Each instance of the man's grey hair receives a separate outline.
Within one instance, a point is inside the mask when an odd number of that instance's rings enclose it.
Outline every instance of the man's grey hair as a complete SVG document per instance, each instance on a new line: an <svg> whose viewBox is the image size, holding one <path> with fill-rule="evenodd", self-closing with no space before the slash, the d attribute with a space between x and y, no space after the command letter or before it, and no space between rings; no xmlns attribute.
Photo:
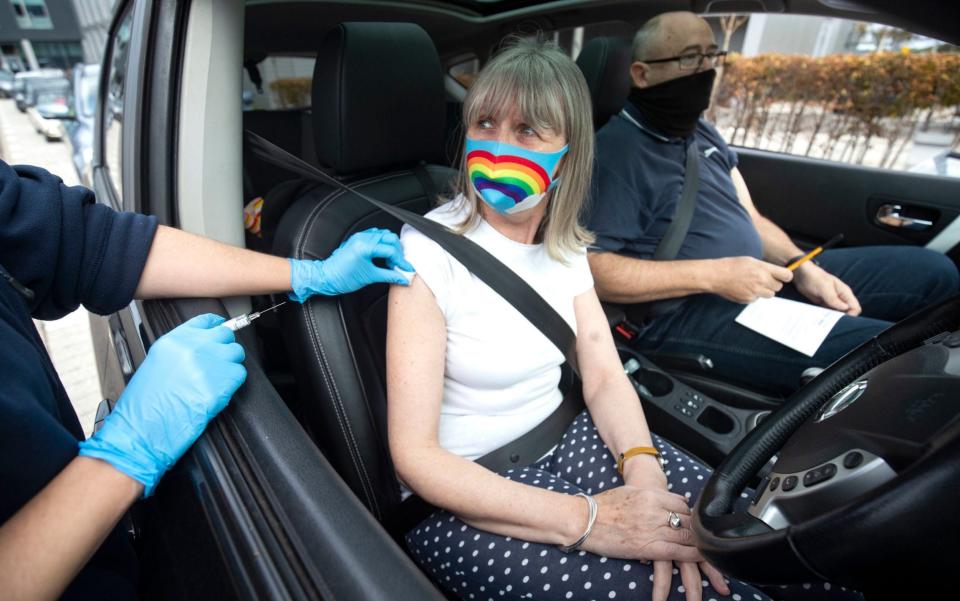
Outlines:
<svg viewBox="0 0 960 601"><path fill-rule="evenodd" d="M643 26L638 30L634 37L632 47L632 61L642 61L660 58L657 54L660 40L660 27L663 15L658 15L645 22Z"/></svg>

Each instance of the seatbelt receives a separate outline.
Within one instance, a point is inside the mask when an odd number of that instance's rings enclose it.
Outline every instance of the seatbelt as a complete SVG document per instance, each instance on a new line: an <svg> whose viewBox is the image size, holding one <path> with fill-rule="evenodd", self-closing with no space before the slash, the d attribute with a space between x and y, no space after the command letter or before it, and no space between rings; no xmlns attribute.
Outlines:
<svg viewBox="0 0 960 601"><path fill-rule="evenodd" d="M560 406L535 428L511 442L477 459L475 463L496 472L534 462L556 445L571 422L584 407L576 357L576 337L569 325L529 284L499 260L473 241L423 216L369 197L248 130L246 136L251 151L261 159L312 180L332 185L365 200L384 212L413 227L439 245L514 307L552 342L564 355L575 376L574 381ZM403 502L400 510L388 526L393 532L402 534L430 513L434 508L415 495ZM422 181L430 176L422 167L418 178L428 195L432 192Z"/></svg>
<svg viewBox="0 0 960 601"><path fill-rule="evenodd" d="M691 136L687 143L684 176L680 199L678 200L672 220L654 252L653 260L662 261L675 260L687 235L695 211L700 182L699 154L695 136ZM638 323L674 311L684 303L684 298L675 298L623 306L621 307L631 320ZM619 115L642 131L646 129L624 109Z"/></svg>
<svg viewBox="0 0 960 601"><path fill-rule="evenodd" d="M684 179L681 196L679 200L671 223L656 249L653 258L655 260L672 260L676 258L688 233L696 205L700 183L699 172L699 153L695 138L691 137L687 146Z"/></svg>

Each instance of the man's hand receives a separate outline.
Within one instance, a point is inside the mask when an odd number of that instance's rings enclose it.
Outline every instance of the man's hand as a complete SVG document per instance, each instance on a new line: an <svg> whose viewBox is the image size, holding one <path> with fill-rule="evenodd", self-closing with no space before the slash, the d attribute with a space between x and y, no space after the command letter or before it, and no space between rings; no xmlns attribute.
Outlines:
<svg viewBox="0 0 960 601"><path fill-rule="evenodd" d="M843 281L827 272L815 264L809 261L797 268L795 284L799 292L813 303L829 308L844 312L849 315L856 316L861 313L861 307L853 292Z"/></svg>
<svg viewBox="0 0 960 601"><path fill-rule="evenodd" d="M733 302L745 304L750 303L759 298L771 298L782 289L783 285L793 279L793 272L782 267L749 257L729 257L712 261L711 280L709 291Z"/></svg>

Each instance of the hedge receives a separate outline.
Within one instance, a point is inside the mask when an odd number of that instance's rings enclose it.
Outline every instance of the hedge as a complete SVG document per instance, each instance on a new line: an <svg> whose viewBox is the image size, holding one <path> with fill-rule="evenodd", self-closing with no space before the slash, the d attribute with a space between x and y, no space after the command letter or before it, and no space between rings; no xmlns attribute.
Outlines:
<svg viewBox="0 0 960 601"><path fill-rule="evenodd" d="M866 55L841 54L819 57L768 54L747 58L732 54L724 68L715 100L721 114L718 124L731 129L731 143L744 144L751 136L754 145L782 151L862 163L872 143L886 143L877 166L888 167L893 165L919 128L926 129L931 123L952 133L954 147L960 140L960 53L931 53L886 52Z"/></svg>

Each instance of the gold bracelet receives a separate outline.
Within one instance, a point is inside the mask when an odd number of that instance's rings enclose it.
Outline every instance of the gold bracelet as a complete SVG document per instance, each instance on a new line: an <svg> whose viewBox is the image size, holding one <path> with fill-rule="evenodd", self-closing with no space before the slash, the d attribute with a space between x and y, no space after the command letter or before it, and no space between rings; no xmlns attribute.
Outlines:
<svg viewBox="0 0 960 601"><path fill-rule="evenodd" d="M623 473L623 467L626 460L634 456L643 454L655 456L662 470L664 469L664 464L665 462L660 453L655 447L633 447L621 453L617 459L617 470L622 477Z"/></svg>

